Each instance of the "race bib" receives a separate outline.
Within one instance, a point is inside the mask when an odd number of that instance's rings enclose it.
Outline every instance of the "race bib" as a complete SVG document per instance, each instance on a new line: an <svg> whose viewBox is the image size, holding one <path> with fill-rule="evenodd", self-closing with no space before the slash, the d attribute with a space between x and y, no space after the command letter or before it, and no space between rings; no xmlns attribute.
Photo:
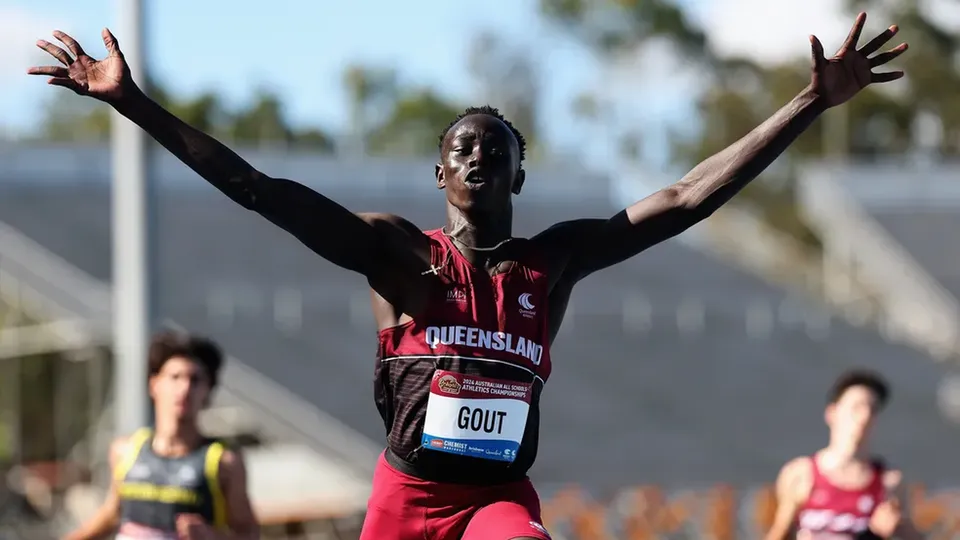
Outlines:
<svg viewBox="0 0 960 540"><path fill-rule="evenodd" d="M524 435L532 394L532 383L514 382L468 375L437 369L432 380L422 440L423 448L485 459L511 462L515 459Z"/></svg>

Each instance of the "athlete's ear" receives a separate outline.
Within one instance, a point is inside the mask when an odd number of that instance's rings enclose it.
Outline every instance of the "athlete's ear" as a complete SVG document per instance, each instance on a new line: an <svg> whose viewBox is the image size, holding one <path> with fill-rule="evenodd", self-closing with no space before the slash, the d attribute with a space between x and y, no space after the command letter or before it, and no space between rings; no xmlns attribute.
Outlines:
<svg viewBox="0 0 960 540"><path fill-rule="evenodd" d="M156 397L156 393L155 388L157 379L156 375L151 375L148 379L148 393L151 400L155 401Z"/></svg>
<svg viewBox="0 0 960 540"><path fill-rule="evenodd" d="M825 408L824 417L825 422L828 426L832 425L835 414L836 406L831 403Z"/></svg>
<svg viewBox="0 0 960 540"><path fill-rule="evenodd" d="M445 188L445 180L443 172L442 164L437 163L435 167L435 174L437 181L437 188L441 190Z"/></svg>
<svg viewBox="0 0 960 540"><path fill-rule="evenodd" d="M515 195L519 195L525 180L525 171L521 168L517 173L514 180L511 192Z"/></svg>

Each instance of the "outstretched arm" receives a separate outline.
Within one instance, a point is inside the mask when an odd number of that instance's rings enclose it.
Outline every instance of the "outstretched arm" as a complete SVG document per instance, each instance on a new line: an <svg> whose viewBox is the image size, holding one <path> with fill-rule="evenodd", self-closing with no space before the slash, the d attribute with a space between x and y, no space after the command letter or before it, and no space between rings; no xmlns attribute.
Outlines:
<svg viewBox="0 0 960 540"><path fill-rule="evenodd" d="M580 278L623 261L654 245L677 235L706 218L736 194L780 155L824 110L823 101L808 88L766 121L737 142L699 164L677 183L662 189L639 201L607 220L580 220L559 224L558 229L568 228L576 239L568 270Z"/></svg>
<svg viewBox="0 0 960 540"><path fill-rule="evenodd" d="M68 88L79 94L106 102L139 126L190 168L237 203L260 214L292 234L318 254L341 267L364 274L381 294L394 302L404 287L391 285L394 277L418 276L426 266L414 252L415 238L408 223L391 216L368 215L361 217L302 184L282 179L271 178L257 170L235 153L208 135L188 125L143 94L134 82L115 37L105 28L102 34L108 57L98 61L89 56L73 38L59 31L53 34L70 52L43 40L36 44L57 59L63 65L30 68L29 74L50 76L47 83Z"/></svg>
<svg viewBox="0 0 960 540"><path fill-rule="evenodd" d="M891 81L902 77L902 72L872 73L870 69L891 60L906 50L905 44L872 58L868 58L898 31L894 25L860 49L856 47L866 16L861 12L842 49L831 59L824 58L822 46L816 37L811 36L812 60L811 84L766 121L729 147L702 162L678 182L638 202L608 220L585 220L559 225L569 228L576 238L568 270L578 278L626 259L651 246L677 235L709 216L761 173L828 108L845 102L868 84Z"/></svg>
<svg viewBox="0 0 960 540"><path fill-rule="evenodd" d="M389 228L398 225L387 216L369 215L361 217L321 194L299 183L289 180L269 177L256 169L231 150L210 136L190 126L138 91L116 104L118 111L142 128L168 150L212 185L238 204L261 215L293 235L318 254L341 267L373 277L398 250L387 245L394 238L379 231L378 226Z"/></svg>

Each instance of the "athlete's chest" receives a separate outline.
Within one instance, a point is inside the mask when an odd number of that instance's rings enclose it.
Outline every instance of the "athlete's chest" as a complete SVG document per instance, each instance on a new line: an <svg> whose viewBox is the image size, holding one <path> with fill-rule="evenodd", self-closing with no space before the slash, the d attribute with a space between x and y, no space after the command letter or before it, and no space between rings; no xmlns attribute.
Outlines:
<svg viewBox="0 0 960 540"><path fill-rule="evenodd" d="M868 528L871 515L879 502L880 494L875 493L871 490L855 491L845 491L828 486L818 485L813 488L806 504L798 514L799 528L807 531L849 535L861 533Z"/></svg>
<svg viewBox="0 0 960 540"><path fill-rule="evenodd" d="M197 451L186 456L171 458L157 456L144 447L124 477L125 482L160 484L158 485L175 485L190 488L202 486L205 482L204 471L204 462L205 450Z"/></svg>
<svg viewBox="0 0 960 540"><path fill-rule="evenodd" d="M431 308L427 314L427 318L497 325L499 330L536 328L546 318L547 298L549 287L546 276L538 271L515 263L510 271L493 275L476 271L455 267L439 275L435 285Z"/></svg>
<svg viewBox="0 0 960 540"><path fill-rule="evenodd" d="M421 320L418 327L424 343L436 352L442 354L491 356L509 360L516 360L536 366L540 364L543 353L542 339L546 322L546 281L541 275L520 268L508 273L491 277L477 274L447 273L440 277L432 306Z"/></svg>

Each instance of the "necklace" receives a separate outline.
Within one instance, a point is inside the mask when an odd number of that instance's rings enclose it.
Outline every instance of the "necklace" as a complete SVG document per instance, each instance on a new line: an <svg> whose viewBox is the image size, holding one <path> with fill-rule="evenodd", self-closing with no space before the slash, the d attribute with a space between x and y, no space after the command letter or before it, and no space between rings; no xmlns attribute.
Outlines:
<svg viewBox="0 0 960 540"><path fill-rule="evenodd" d="M441 233L452 241L457 243L466 248L474 251L483 252L492 252L514 239L512 237L505 239L491 247L477 247L466 244L459 240L451 234L446 232L445 227L441 229ZM444 260L439 266L431 265L429 269L421 273L421 275L426 275L430 274L435 275L439 275L439 273L449 262L452 256L452 252L448 252Z"/></svg>
<svg viewBox="0 0 960 540"><path fill-rule="evenodd" d="M474 251L485 252L494 251L514 239L511 236L490 247L480 247L468 245L457 238L451 233L446 233L445 227L441 229L441 233L463 247Z"/></svg>

